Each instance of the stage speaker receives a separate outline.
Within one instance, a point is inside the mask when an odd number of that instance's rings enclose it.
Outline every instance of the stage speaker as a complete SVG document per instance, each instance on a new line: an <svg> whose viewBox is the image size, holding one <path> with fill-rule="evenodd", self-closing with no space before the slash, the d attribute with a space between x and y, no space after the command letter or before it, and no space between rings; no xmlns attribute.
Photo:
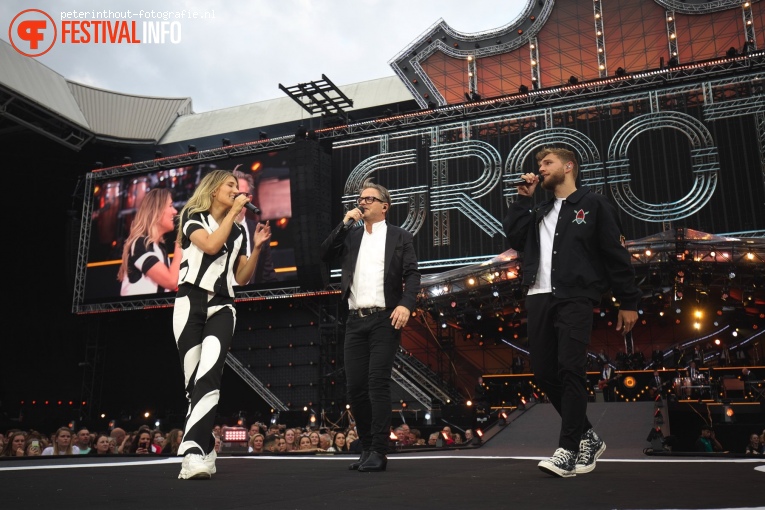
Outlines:
<svg viewBox="0 0 765 510"><path fill-rule="evenodd" d="M294 143L287 151L287 161L290 168L290 175L292 218L297 227L294 231L295 258L299 285L304 291L323 290L329 282L329 269L319 258L319 246L331 230L331 156L325 152L319 143L313 140L296 138Z"/></svg>

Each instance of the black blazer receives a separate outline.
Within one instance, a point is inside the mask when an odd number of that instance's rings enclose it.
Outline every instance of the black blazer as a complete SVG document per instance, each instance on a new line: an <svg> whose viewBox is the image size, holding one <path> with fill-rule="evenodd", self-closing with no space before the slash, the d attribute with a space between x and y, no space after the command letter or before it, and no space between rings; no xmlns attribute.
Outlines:
<svg viewBox="0 0 765 510"><path fill-rule="evenodd" d="M384 292L386 307L392 308L401 305L412 311L415 309L417 295L420 289L420 274L413 244L413 235L406 230L388 223L385 247ZM328 265L337 260L341 260L341 295L344 300L348 299L364 229L363 225L347 228L341 222L321 244L321 258Z"/></svg>

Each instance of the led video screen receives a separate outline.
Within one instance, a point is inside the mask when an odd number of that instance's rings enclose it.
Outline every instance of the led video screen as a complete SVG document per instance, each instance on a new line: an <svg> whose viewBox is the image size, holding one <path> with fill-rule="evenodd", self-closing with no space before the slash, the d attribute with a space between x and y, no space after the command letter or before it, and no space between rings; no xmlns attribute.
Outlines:
<svg viewBox="0 0 765 510"><path fill-rule="evenodd" d="M247 212L240 221L251 233L258 222L270 221L272 236L268 247L262 250L257 270L251 281L240 290L280 287L294 283L297 279L294 249L290 184L290 170L282 150L141 173L131 173L101 178L94 172L91 201L93 205L91 217L82 226L89 233L82 303L88 305L144 299L148 297L175 297L175 285L161 285L140 272L141 257L154 257L152 262L170 264L174 256L174 242L177 232L177 216L203 177L213 169L236 170L241 190L248 188L260 213ZM176 212L172 221L151 210L159 200L171 203ZM162 240L151 244L132 241L140 231L153 233ZM124 244L130 239L130 248L123 259Z"/></svg>

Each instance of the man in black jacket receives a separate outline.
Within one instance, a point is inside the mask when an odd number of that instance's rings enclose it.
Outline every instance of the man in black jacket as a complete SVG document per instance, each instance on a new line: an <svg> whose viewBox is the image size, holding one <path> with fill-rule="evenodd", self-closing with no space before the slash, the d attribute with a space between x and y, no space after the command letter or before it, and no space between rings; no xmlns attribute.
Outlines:
<svg viewBox="0 0 765 510"><path fill-rule="evenodd" d="M391 421L391 376L394 358L400 343L401 332L415 307L420 285L420 276L411 232L385 222L391 199L386 187L367 181L362 184L356 207L348 211L339 225L331 232L321 247L322 259L328 263L337 259L342 260L341 297L348 302L349 312L345 333L344 360L348 394L363 450L360 459L348 467L361 472L385 471ZM353 226L363 220L363 226Z"/></svg>
<svg viewBox="0 0 765 510"><path fill-rule="evenodd" d="M576 186L578 166L574 153L566 149L545 148L536 155L540 174L527 173L522 176L526 184L518 186L519 200L511 206L503 225L511 247L523 253L522 280L528 291L526 302L532 371L536 380L562 418L559 445L552 458L539 462L540 469L556 476L567 477L592 471L598 458L607 447L595 433L586 415L587 400L586 377L587 352L592 326L593 308L610 288L620 304L616 328L625 334L631 331L637 320L637 307L641 293L636 283L629 253L624 246L615 211L604 196ZM555 195L533 208L532 197L540 180L544 189Z"/></svg>

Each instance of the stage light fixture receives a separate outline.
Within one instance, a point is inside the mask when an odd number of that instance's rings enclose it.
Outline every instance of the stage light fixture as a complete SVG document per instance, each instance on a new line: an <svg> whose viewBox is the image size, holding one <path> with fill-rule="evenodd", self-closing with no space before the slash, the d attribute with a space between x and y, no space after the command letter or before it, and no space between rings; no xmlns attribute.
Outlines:
<svg viewBox="0 0 765 510"><path fill-rule="evenodd" d="M94 164L94 168L98 169L103 168L103 162L99 161L96 161Z"/></svg>
<svg viewBox="0 0 765 510"><path fill-rule="evenodd" d="M259 139L263 140L268 139L268 135L266 132L262 131L260 131L259 134Z"/></svg>
<svg viewBox="0 0 765 510"><path fill-rule="evenodd" d="M737 56L737 50L735 47L731 47L727 50L726 55L729 58L733 58Z"/></svg>
<svg viewBox="0 0 765 510"><path fill-rule="evenodd" d="M570 76L568 80L568 84L573 85L575 85L579 83L579 81L577 77L572 75L573 76Z"/></svg>
<svg viewBox="0 0 765 510"><path fill-rule="evenodd" d="M132 159L130 156L126 156L124 157L123 158L123 164L128 164L132 163Z"/></svg>
<svg viewBox="0 0 765 510"><path fill-rule="evenodd" d="M155 159L158 159L163 157L163 152L160 150L156 150L154 154Z"/></svg>
<svg viewBox="0 0 765 510"><path fill-rule="evenodd" d="M308 133L306 128L301 124L302 125L299 125L295 133L295 138L300 139L306 139Z"/></svg>
<svg viewBox="0 0 765 510"><path fill-rule="evenodd" d="M464 95L467 101L470 102L472 100L469 92L465 92Z"/></svg>
<svg viewBox="0 0 765 510"><path fill-rule="evenodd" d="M480 101L482 98L482 96L478 93L474 91L472 92L471 93L471 99L474 101Z"/></svg>
<svg viewBox="0 0 765 510"><path fill-rule="evenodd" d="M622 67L618 67L615 72L615 75L618 77L623 77L627 75L627 74L626 70Z"/></svg>
<svg viewBox="0 0 765 510"><path fill-rule="evenodd" d="M525 84L521 84L519 88L519 93L524 94L530 93L529 92L529 88Z"/></svg>
<svg viewBox="0 0 765 510"><path fill-rule="evenodd" d="M197 152L197 148L196 145L191 144L189 145L188 146L188 152Z"/></svg>
<svg viewBox="0 0 765 510"><path fill-rule="evenodd" d="M231 140L227 138L222 138L221 142L223 147L228 146L232 145L231 144Z"/></svg>

